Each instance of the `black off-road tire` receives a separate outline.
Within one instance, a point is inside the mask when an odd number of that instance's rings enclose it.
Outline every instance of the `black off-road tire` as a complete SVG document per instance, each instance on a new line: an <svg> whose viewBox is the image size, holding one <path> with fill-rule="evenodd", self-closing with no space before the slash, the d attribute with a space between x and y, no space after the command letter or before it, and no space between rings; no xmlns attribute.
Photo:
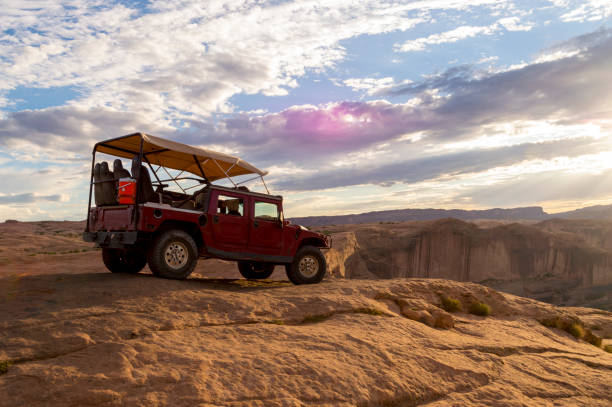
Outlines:
<svg viewBox="0 0 612 407"><path fill-rule="evenodd" d="M274 271L275 265L271 263L256 262L244 261L238 261L238 267L239 271L242 276L247 279L264 279L268 278L272 275Z"/></svg>
<svg viewBox="0 0 612 407"><path fill-rule="evenodd" d="M114 273L126 273L135 274L141 271L147 265L147 259L144 251L136 249L120 249L102 248L102 258L104 263L108 270Z"/></svg>
<svg viewBox="0 0 612 407"><path fill-rule="evenodd" d="M171 279L184 279L188 277L196 266L198 258L198 251L197 246L193 238L187 233L181 230L174 229L165 231L155 238L149 248L147 256L150 269L155 276Z"/></svg>
<svg viewBox="0 0 612 407"><path fill-rule="evenodd" d="M326 273L326 260L319 248L312 246L304 246L298 250L291 264L286 264L286 271L288 279L294 284L312 284L319 283L324 277Z"/></svg>

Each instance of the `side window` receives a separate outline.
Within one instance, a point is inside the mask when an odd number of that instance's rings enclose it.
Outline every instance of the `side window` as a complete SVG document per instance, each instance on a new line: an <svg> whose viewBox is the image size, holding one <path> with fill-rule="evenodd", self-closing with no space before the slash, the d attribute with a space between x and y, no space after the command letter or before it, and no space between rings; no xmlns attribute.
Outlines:
<svg viewBox="0 0 612 407"><path fill-rule="evenodd" d="M239 198L222 195L218 196L217 214L223 214L237 216L244 216L244 203L242 198Z"/></svg>
<svg viewBox="0 0 612 407"><path fill-rule="evenodd" d="M279 220L279 214L278 205L266 202L260 202L256 201L255 206L254 217L259 219L266 220L271 220L275 221Z"/></svg>

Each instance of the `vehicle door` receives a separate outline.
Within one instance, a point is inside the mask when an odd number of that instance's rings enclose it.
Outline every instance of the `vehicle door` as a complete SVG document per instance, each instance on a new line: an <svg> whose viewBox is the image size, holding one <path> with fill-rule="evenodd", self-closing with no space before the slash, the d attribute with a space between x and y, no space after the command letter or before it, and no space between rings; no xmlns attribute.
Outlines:
<svg viewBox="0 0 612 407"><path fill-rule="evenodd" d="M281 203L275 200L258 197L251 197L251 210L252 216L249 234L248 252L267 255L280 255L282 248L282 234L283 230L282 219L282 210Z"/></svg>
<svg viewBox="0 0 612 407"><path fill-rule="evenodd" d="M247 246L249 233L248 232L249 227L248 214L244 212L247 205L245 197L238 194L227 191L221 191L215 190L212 195L210 201L209 214L211 215L213 240L209 243L213 248L224 251L238 252L244 252Z"/></svg>

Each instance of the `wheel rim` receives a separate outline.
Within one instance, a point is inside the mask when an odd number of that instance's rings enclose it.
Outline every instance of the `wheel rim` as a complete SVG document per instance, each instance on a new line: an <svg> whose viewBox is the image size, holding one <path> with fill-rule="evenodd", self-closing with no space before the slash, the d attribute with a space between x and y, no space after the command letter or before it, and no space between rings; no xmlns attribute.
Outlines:
<svg viewBox="0 0 612 407"><path fill-rule="evenodd" d="M183 267L187 264L189 256L188 250L186 245L179 241L175 241L170 243L166 248L164 254L164 258L166 263L170 268L175 270L179 269Z"/></svg>
<svg viewBox="0 0 612 407"><path fill-rule="evenodd" d="M318 272L319 268L319 263L317 259L313 256L308 255L303 257L299 262L298 267L301 275L306 278L311 278L315 276Z"/></svg>

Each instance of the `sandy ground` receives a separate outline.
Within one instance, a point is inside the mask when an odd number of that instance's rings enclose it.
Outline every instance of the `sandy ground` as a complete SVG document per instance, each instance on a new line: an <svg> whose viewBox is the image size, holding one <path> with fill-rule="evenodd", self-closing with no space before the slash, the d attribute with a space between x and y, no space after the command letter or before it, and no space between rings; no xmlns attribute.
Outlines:
<svg viewBox="0 0 612 407"><path fill-rule="evenodd" d="M1 233L0 274L0 362L9 361L6 374L0 371L0 406L419 406L608 406L612 404L612 354L556 328L545 327L540 321L553 319L574 322L604 338L603 345L612 344L612 312L582 308L561 308L529 299L503 294L477 284L431 279L353 280L327 280L315 286L292 286L280 267L268 281L241 280L234 264L212 260L200 262L196 273L184 281L161 280L146 272L136 275L109 274L100 261L100 253L81 243L75 231L53 232L49 239L32 240L39 228L18 235ZM490 305L492 314L483 318L465 312L476 301ZM463 309L449 314L440 307L442 297L458 298ZM21 245L9 251L1 242L11 240Z"/></svg>

